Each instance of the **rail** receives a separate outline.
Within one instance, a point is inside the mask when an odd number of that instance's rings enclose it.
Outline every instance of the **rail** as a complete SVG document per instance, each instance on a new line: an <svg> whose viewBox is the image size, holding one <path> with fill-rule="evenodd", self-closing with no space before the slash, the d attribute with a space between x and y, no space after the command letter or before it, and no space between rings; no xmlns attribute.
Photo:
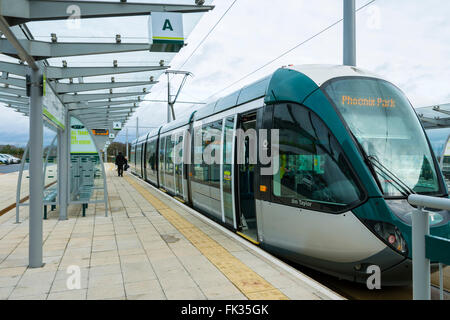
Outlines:
<svg viewBox="0 0 450 320"><path fill-rule="evenodd" d="M446 198L440 198L414 194L408 197L408 203L418 208L412 212L412 251L413 273L413 300L431 300L430 261L434 261L439 262L440 284L440 299L444 300L443 291L443 264L450 265L450 239L438 237L430 235L429 214L424 208L428 208L444 210L450 210L450 199Z"/></svg>

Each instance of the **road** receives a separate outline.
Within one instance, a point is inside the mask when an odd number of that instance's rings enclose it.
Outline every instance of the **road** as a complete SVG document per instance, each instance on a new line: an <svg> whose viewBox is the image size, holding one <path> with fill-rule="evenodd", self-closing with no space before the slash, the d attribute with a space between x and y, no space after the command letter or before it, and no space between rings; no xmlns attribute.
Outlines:
<svg viewBox="0 0 450 320"><path fill-rule="evenodd" d="M20 164L12 164L8 165L0 165L0 174L4 174L14 172L19 171L20 167ZM28 170L28 168L29 164L25 164L24 169L24 170Z"/></svg>

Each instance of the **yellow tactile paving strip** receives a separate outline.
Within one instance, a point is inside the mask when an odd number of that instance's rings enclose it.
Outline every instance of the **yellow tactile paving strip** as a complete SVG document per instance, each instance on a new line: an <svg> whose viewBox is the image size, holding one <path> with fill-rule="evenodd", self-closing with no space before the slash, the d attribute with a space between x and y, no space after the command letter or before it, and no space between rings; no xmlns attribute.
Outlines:
<svg viewBox="0 0 450 320"><path fill-rule="evenodd" d="M217 242L211 238L162 202L130 177L124 178L163 216L176 228L212 263L250 300L288 300L288 297L252 270L229 252Z"/></svg>

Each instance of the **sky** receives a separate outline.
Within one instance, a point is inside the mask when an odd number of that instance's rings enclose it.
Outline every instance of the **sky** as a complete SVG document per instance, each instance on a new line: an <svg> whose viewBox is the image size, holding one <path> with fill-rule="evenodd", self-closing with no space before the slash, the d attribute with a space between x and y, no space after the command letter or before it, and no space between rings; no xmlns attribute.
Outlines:
<svg viewBox="0 0 450 320"><path fill-rule="evenodd" d="M342 22L250 76L246 76L259 68L342 18L342 0L286 0L282 1L256 0L215 0L215 10L203 15L185 16L185 33L189 35L186 46L175 57L167 55L156 55L144 52L119 55L119 65L155 64L161 59L166 59L174 69L182 68L193 73L194 77L188 79L178 100L200 102L215 99L234 91L271 73L281 66L291 64L342 64L343 41L342 36ZM450 20L450 2L443 0L378 0L357 13L357 66L376 73L392 82L402 89L415 107L420 107L450 102ZM88 41L104 41L118 33L130 41L143 42L147 36L147 17L134 17L132 18L82 20L82 28L74 33L92 38ZM25 144L28 137L28 118L0 105L0 144ZM134 139L136 134L136 116L139 117L140 134L164 123L167 115L167 107L165 103L142 102L137 112L127 123L129 140ZM59 37L74 35L63 22L41 22L28 25L38 40L48 40L48 35L56 29ZM118 55L103 55L96 57L84 57L68 58L69 66L88 65L109 65ZM147 99L167 99L167 81L165 75L156 72L155 78L160 77L160 83L152 87ZM213 31L187 62L188 58L233 2L236 2ZM188 104L175 104L176 115L182 115L194 109ZM148 75L124 75L120 80L136 80L145 79ZM371 0L356 0L357 9ZM193 3L193 0L165 1L163 2L180 3ZM176 87L182 77L172 78L172 85ZM62 59L50 59L51 64L60 65ZM125 141L125 129L116 140ZM46 142L52 134L46 130ZM66 41L76 41L67 37ZM230 87L235 81L242 80Z"/></svg>

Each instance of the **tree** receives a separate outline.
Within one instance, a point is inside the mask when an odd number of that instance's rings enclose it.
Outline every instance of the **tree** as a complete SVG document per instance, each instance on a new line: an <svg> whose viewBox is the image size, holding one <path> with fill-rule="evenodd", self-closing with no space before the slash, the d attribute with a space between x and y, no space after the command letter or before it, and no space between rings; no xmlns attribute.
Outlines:
<svg viewBox="0 0 450 320"><path fill-rule="evenodd" d="M21 158L24 152L24 148L11 145L3 145L5 146L0 146L0 153L7 154L20 158Z"/></svg>

